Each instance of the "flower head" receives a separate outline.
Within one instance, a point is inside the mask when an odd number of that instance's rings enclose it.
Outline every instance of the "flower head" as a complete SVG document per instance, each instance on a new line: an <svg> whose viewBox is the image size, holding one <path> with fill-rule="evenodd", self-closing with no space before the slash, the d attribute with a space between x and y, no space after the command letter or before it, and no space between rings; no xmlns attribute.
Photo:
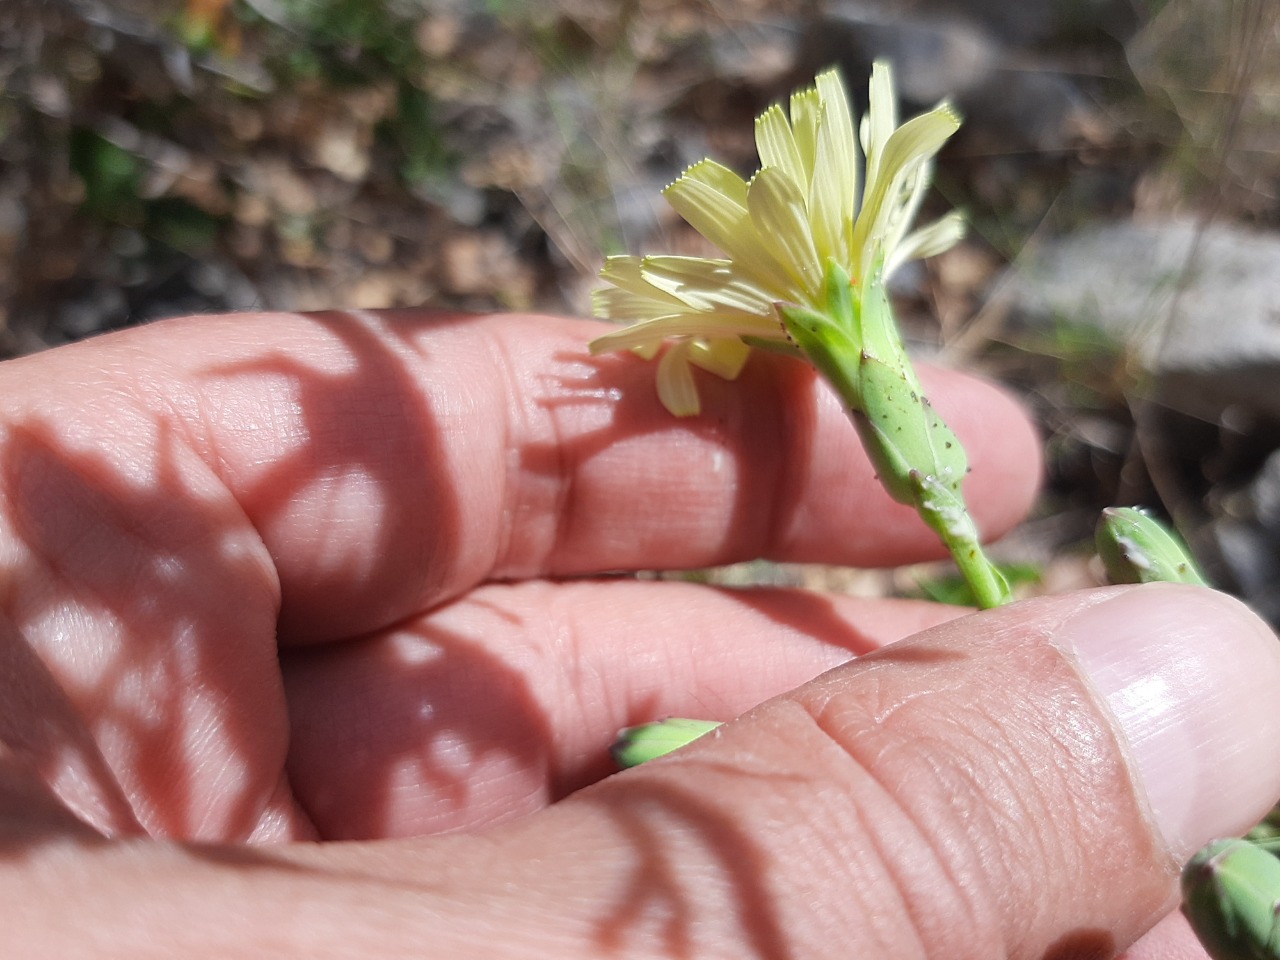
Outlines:
<svg viewBox="0 0 1280 960"><path fill-rule="evenodd" d="M684 219L726 255L723 259L670 256L609 256L600 276L612 285L596 292L593 305L598 316L632 323L591 343L593 353L630 349L651 359L666 345L658 367L658 391L663 404L677 416L692 415L700 410L691 364L732 380L741 371L752 345L788 348L789 339L777 309L785 304L822 312L826 308L828 265L833 263L851 278L855 290L872 275L883 277L906 260L929 256L947 249L961 237L964 224L955 212L915 232L909 229L929 184L934 156L959 125L959 118L947 102L899 126L890 67L877 61L871 76L869 106L860 128L861 153L844 87L834 70L817 76L814 87L794 93L788 114L775 104L756 120L756 141L762 167L748 182L721 164L707 159L693 166L663 192L667 200Z"/></svg>

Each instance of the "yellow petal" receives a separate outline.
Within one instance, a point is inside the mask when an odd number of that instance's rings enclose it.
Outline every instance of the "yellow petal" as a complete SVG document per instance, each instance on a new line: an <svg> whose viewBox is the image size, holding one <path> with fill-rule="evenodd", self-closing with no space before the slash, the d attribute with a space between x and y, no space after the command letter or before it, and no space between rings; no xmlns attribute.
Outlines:
<svg viewBox="0 0 1280 960"><path fill-rule="evenodd" d="M746 183L733 171L714 161L703 160L691 167L663 191L663 195L671 206L696 230L714 244L727 252L726 241L730 240L746 215Z"/></svg>
<svg viewBox="0 0 1280 960"><path fill-rule="evenodd" d="M706 239L727 253L735 245L746 219L746 184L731 171L707 159L697 164L664 190L663 194L672 208ZM733 181L742 185L739 190Z"/></svg>
<svg viewBox="0 0 1280 960"><path fill-rule="evenodd" d="M818 76L817 80L822 109L816 147L815 170L808 199L814 242L822 262L830 257L842 263L848 262L852 227L856 211L858 160L851 113L843 86L834 70Z"/></svg>
<svg viewBox="0 0 1280 960"><path fill-rule="evenodd" d="M932 158L960 126L960 115L949 102L943 102L930 111L913 118L894 131L885 146L883 158L885 181L890 180L894 172L909 166L915 161Z"/></svg>
<svg viewBox="0 0 1280 960"><path fill-rule="evenodd" d="M775 319L741 315L727 315L708 312L666 315L640 321L592 340L589 346L593 354L636 348L651 342L675 338L699 337L708 339L746 337L758 339L784 339L780 326Z"/></svg>
<svg viewBox="0 0 1280 960"><path fill-rule="evenodd" d="M657 296L650 296L619 288L613 287L592 291L592 315L604 319L625 322L644 320L681 311L692 311L687 305L678 302L672 303Z"/></svg>
<svg viewBox="0 0 1280 960"><path fill-rule="evenodd" d="M702 161L664 191L664 195L673 208L701 234L728 255L740 276L747 278L772 294L772 299L797 299L801 294L792 280L761 244L746 208L747 186L731 171L710 161Z"/></svg>
<svg viewBox="0 0 1280 960"><path fill-rule="evenodd" d="M868 111L863 121L862 142L867 159L867 183L877 176L884 147L897 126L897 112L892 69L888 61L878 60L873 65L869 88L869 102Z"/></svg>
<svg viewBox="0 0 1280 960"><path fill-rule="evenodd" d="M808 180L807 172L790 125L780 106L774 104L756 120L755 129L756 142L762 168L778 168L802 189L807 188Z"/></svg>
<svg viewBox="0 0 1280 960"><path fill-rule="evenodd" d="M736 337L711 340L694 340L690 342L689 359L691 363L724 379L731 381L737 378L750 355L751 348Z"/></svg>
<svg viewBox="0 0 1280 960"><path fill-rule="evenodd" d="M642 359L650 361L654 359L665 342L662 340L656 340L631 348L631 352ZM593 350L593 354L600 351Z"/></svg>
<svg viewBox="0 0 1280 960"><path fill-rule="evenodd" d="M669 412L678 417L697 415L700 410L700 404L692 372L688 361L689 341L682 341L669 346L659 361L656 380L659 399Z"/></svg>
<svg viewBox="0 0 1280 960"><path fill-rule="evenodd" d="M693 165L683 174L681 179L690 179L703 184L722 194L737 206L745 207L746 199L746 181L731 169L713 160L705 159Z"/></svg>
<svg viewBox="0 0 1280 960"><path fill-rule="evenodd" d="M932 178L933 164L931 157L910 162L904 169L886 195L883 208L879 215L879 227L870 237L870 242L874 244L878 238L883 241L885 252L890 255L905 236L924 198Z"/></svg>
<svg viewBox="0 0 1280 960"><path fill-rule="evenodd" d="M646 280L643 273L643 257L625 256L608 256L599 274L599 278L610 283L617 287L642 297L647 297L660 302L664 301L673 306L684 305L678 298L655 287Z"/></svg>
<svg viewBox="0 0 1280 960"><path fill-rule="evenodd" d="M643 276L652 286L679 299L694 309L736 311L756 315L771 315L773 302L766 293L748 281L739 277L732 261L672 256L649 256L642 263Z"/></svg>
<svg viewBox="0 0 1280 960"><path fill-rule="evenodd" d="M912 232L893 248L885 267L886 275L903 262L914 259L923 259L939 254L952 247L965 236L966 226L963 215L955 210L936 221Z"/></svg>
<svg viewBox="0 0 1280 960"><path fill-rule="evenodd" d="M748 195L748 210L760 243L788 272L799 287L814 299L821 285L822 269L811 233L807 210L799 186L777 168L764 168L751 180Z"/></svg>
<svg viewBox="0 0 1280 960"><path fill-rule="evenodd" d="M808 184L813 178L821 103L818 92L815 87L793 93L790 103L790 110L793 135L805 173L803 182Z"/></svg>
<svg viewBox="0 0 1280 960"><path fill-rule="evenodd" d="M652 256L643 258L616 256L607 258L600 277L616 286L593 293L594 315L616 320L639 320L675 311L693 310L702 311L717 309L763 315L771 315L772 299L751 283L738 277L731 260L670 256Z"/></svg>
<svg viewBox="0 0 1280 960"><path fill-rule="evenodd" d="M627 350L646 352L651 356L665 342L667 335L663 323L672 318L666 317L658 317L623 327L591 340L587 346L591 355Z"/></svg>
<svg viewBox="0 0 1280 960"><path fill-rule="evenodd" d="M931 159L959 126L959 115L946 103L929 112L913 118L893 132L885 144L878 169L873 178L868 179L862 206L854 230L853 249L862 251L865 260L871 246L884 239L887 213L891 213L904 179L919 172L919 164Z"/></svg>

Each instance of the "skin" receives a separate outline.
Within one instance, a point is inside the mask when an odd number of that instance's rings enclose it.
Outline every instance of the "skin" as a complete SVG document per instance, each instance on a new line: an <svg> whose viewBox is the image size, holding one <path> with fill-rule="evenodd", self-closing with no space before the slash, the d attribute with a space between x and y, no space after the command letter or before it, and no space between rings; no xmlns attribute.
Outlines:
<svg viewBox="0 0 1280 960"><path fill-rule="evenodd" d="M1090 597L1051 598L968 619L937 605L620 579L610 571L697 567L754 557L883 567L942 555L933 533L879 490L842 413L800 363L755 357L736 385L705 378L702 417L676 421L656 402L652 365L624 355L589 359L584 344L602 328L584 320L411 314L211 317L162 323L0 365L0 820L0 885L10 949L24 957L831 957L935 949L1019 957L1106 953L1133 940L1171 909L1175 873L1137 802L1113 734L1062 657L1036 638ZM955 373L925 371L926 389L970 451L969 496L981 530L994 537L1020 520L1034 498L1040 462L1033 429L1014 403L995 389ZM1063 816L1058 792L1021 784L998 817L983 777L996 775L975 734L1008 743L1031 767L1063 760L1062 724L1078 732L1063 791L1115 811L1106 823ZM669 714L727 718L748 717L672 758L611 778L606 748L618 728ZM967 760L973 783L928 777L895 747L932 738ZM1131 957L1204 958L1177 919L1158 925ZM924 694L933 708L903 711L880 743L866 738L868 713ZM823 673L911 634L902 645Z"/></svg>

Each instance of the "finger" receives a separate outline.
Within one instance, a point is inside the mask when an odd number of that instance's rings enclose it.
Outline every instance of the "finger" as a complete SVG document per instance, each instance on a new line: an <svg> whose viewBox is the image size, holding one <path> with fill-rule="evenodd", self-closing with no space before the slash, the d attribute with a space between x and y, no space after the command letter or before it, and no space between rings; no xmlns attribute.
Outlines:
<svg viewBox="0 0 1280 960"><path fill-rule="evenodd" d="M134 835L142 832L123 793L73 705L47 669L6 617L0 616L0 844L10 841L9 832L28 837L89 831L118 836Z"/></svg>
<svg viewBox="0 0 1280 960"><path fill-rule="evenodd" d="M1268 630L1237 604L1198 588L1150 586L1046 598L947 623L832 671L674 755L590 787L546 811L480 834L374 844L313 844L250 852L123 847L84 858L31 850L19 881L13 859L0 862L0 889L11 909L10 940L23 955L69 956L80 945L50 907L68 897L96 937L129 956L245 956L268 935L275 955L337 956L664 956L844 958L850 956L1108 956L1138 940L1174 904L1178 863L1206 838L1247 826L1280 795L1280 726L1268 694L1280 681L1280 652Z"/></svg>
<svg viewBox="0 0 1280 960"><path fill-rule="evenodd" d="M439 877L459 904L484 902L483 919L463 906L438 926L460 954L501 916L510 952L553 941L557 956L598 956L609 951L698 956L1105 956L1132 944L1175 905L1179 864L1211 836L1241 832L1280 798L1280 723L1269 696L1280 681L1280 647L1264 625L1234 601L1200 588L1153 586L1047 598L955 620L826 673L679 753L597 784L540 814L445 849L456 867Z"/></svg>
<svg viewBox="0 0 1280 960"><path fill-rule="evenodd" d="M762 365L746 393L721 384L720 419L693 436L654 405L644 365L588 362L582 350L595 325L541 318L429 321L424 316L388 317L200 317L107 337L2 365L0 383L7 401L0 422L0 549L6 557L3 605L80 712L140 821L152 833L225 839L261 832L264 814L288 820L288 797L280 779L288 733L277 671L276 636L323 639L376 629L493 574L540 566L562 570L671 557L663 566L763 549L777 526L781 555L829 552L888 557L896 547L870 545L867 531L885 532L885 513L857 522L845 504L847 538L805 512L825 497L823 438L834 427L802 416L781 446L753 440L752 423L777 421L761 391L789 401L817 395L801 369ZM767 478L788 463L789 495L736 482L725 471L688 472L699 457L705 465L754 458ZM637 484L629 472L638 449L647 465L667 449L696 451ZM986 398L1017 419L1008 403L989 390L951 380L958 398ZM998 451L979 472L994 489L1007 462ZM760 523L775 501L799 520ZM724 504L728 490L742 519L703 506ZM1007 517L1016 496L988 515ZM624 533L634 520L642 546ZM680 500L698 509L666 509Z"/></svg>
<svg viewBox="0 0 1280 960"><path fill-rule="evenodd" d="M58 406L5 425L0 442L0 549L6 557L0 599L51 687L61 690L68 711L81 723L137 823L151 834L212 839L244 838L258 829L266 808L277 805L288 733L274 637L279 592L268 555L237 506L201 459L174 438L173 425L161 429L124 403L113 406L99 399L103 422ZM58 707L47 697L42 704L25 698L17 724L47 734ZM47 776L78 781L87 775L81 751L52 750L65 769L51 768ZM153 433L160 449L145 446Z"/></svg>
<svg viewBox="0 0 1280 960"><path fill-rule="evenodd" d="M618 581L561 583L533 582L483 587L454 604L359 640L287 652L282 659L292 727L288 771L295 795L323 836L331 840L418 835L472 828L530 813L615 770L607 750L621 728L671 715L727 720L849 658L962 613L960 609L914 601L874 601L782 589L720 590L688 583Z"/></svg>
<svg viewBox="0 0 1280 960"><path fill-rule="evenodd" d="M166 506L240 510L266 548L280 581L282 637L315 641L379 628L489 579L641 568L702 566L757 556L881 566L940 554L936 539L908 510L883 496L843 414L802 364L763 356L749 364L740 383L708 383L704 416L689 421L672 419L655 399L652 366L628 357L589 358L584 345L602 328L596 323L527 316L482 318L333 314L201 318L153 326L9 364L2 373L7 418L69 461L89 456L133 496L121 509L144 502L163 476ZM935 404L953 423L973 455L970 496L984 532L997 535L1021 516L1032 498L1040 465L1033 431L1014 403L990 386L953 374L928 376ZM11 510L29 508L30 485L11 489ZM200 572L211 592L221 589L214 570Z"/></svg>

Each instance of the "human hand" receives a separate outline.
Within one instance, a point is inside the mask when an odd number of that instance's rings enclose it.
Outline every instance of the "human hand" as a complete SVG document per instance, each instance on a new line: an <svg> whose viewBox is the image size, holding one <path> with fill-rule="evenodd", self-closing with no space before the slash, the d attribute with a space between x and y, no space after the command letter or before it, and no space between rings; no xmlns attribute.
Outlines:
<svg viewBox="0 0 1280 960"><path fill-rule="evenodd" d="M754 361L739 384L709 383L699 420L675 421L657 404L646 364L583 355L593 323L522 318L404 316L227 317L168 322L0 366L0 544L6 569L0 647L0 891L8 905L11 956L540 956L831 957L1104 954L1131 941L1173 906L1178 861L1209 836L1246 828L1280 793L1275 712L1266 707L1280 671L1275 640L1243 609L1211 592L1161 586L1046 598L963 619L936 605L575 577L614 570L703 566L752 556L882 566L940 554L931 531L880 492L843 416L800 364ZM975 468L968 487L979 523L993 536L1019 520L1033 496L1039 460L1029 425L1001 394L954 374L934 373L929 392L964 440ZM606 780L605 747L618 727L672 713L726 718L746 717L673 757ZM1145 957L1195 956L1173 921L1144 941ZM844 661L929 627L881 653Z"/></svg>

